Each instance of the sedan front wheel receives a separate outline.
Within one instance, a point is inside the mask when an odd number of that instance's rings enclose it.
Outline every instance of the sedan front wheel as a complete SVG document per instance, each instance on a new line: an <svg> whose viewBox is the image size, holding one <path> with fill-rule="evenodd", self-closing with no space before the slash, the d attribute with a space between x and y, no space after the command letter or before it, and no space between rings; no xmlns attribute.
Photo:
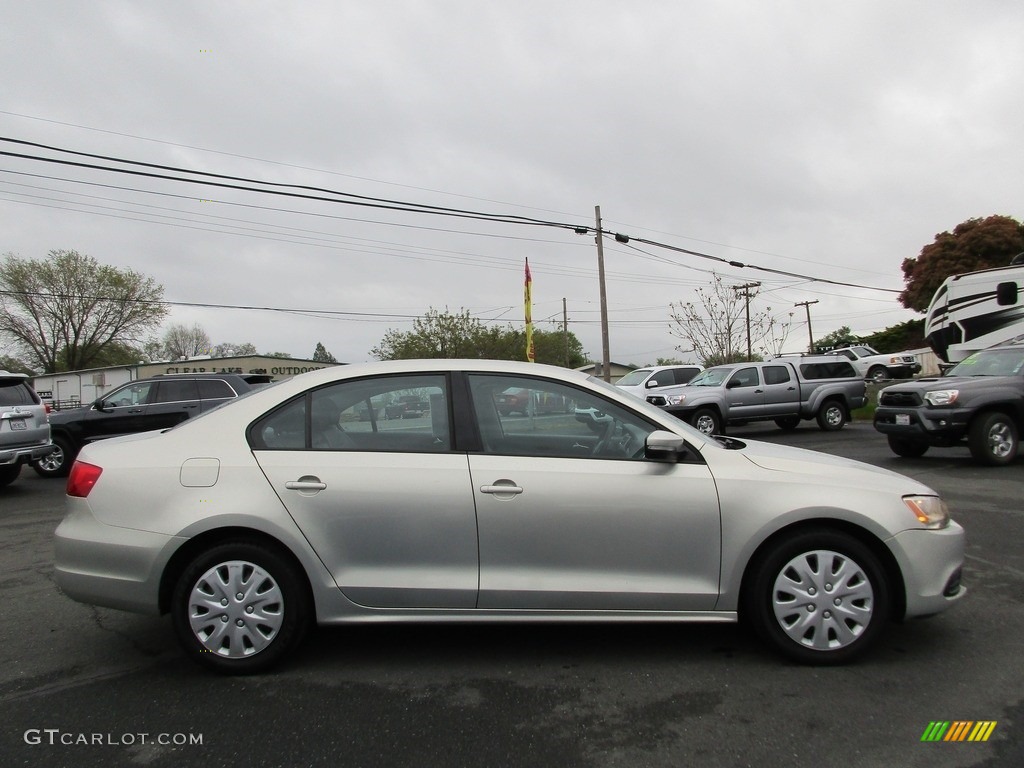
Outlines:
<svg viewBox="0 0 1024 768"><path fill-rule="evenodd" d="M278 663L301 642L310 619L309 602L303 580L296 568L280 554L257 542L220 544L197 556L184 570L175 587L171 612L176 632L183 647L199 663L228 674L248 674L265 670Z"/></svg>
<svg viewBox="0 0 1024 768"><path fill-rule="evenodd" d="M889 592L883 569L877 557L859 540L840 530L810 530L779 542L754 564L750 581L744 593L744 607L747 617L764 640L792 659L805 664L834 664L847 662L863 652L874 642L889 614Z"/></svg>

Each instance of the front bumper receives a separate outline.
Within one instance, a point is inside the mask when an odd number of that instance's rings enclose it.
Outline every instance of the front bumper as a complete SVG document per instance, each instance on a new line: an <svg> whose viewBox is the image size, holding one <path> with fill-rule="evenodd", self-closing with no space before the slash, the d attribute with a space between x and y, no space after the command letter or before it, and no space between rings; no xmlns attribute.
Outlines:
<svg viewBox="0 0 1024 768"><path fill-rule="evenodd" d="M924 406L878 406L874 416L874 426L879 432L939 446L956 444L966 436L970 417L974 411L952 408L932 408Z"/></svg>
<svg viewBox="0 0 1024 768"><path fill-rule="evenodd" d="M936 614L945 610L964 596L967 590L960 582L964 558L965 540L963 527L951 520L949 526L941 530L916 529L903 531L889 540L890 547L896 557L903 574L906 602L905 618L922 617Z"/></svg>
<svg viewBox="0 0 1024 768"><path fill-rule="evenodd" d="M145 614L159 614L159 595L160 577L170 556L186 540L179 537L107 525L97 520L85 499L67 497L68 511L55 533L55 576L58 587L69 597L80 602Z"/></svg>

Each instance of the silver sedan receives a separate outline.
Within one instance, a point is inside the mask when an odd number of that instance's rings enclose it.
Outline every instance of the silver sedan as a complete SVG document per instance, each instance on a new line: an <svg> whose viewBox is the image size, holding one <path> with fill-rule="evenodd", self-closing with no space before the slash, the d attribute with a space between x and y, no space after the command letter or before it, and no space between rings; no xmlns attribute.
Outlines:
<svg viewBox="0 0 1024 768"><path fill-rule="evenodd" d="M743 615L770 646L803 663L843 663L868 649L890 619L938 614L960 598L964 535L935 492L915 480L853 461L782 446L704 435L664 412L585 374L525 362L422 360L331 367L265 387L172 429L93 443L81 452L68 480L67 515L55 533L56 573L60 589L78 601L148 614L170 613L182 646L198 662L228 673L265 670L290 653L312 623L382 622L735 621ZM510 389L529 392L526 414L501 415L501 397ZM415 397L426 406L415 418L387 420L387 408Z"/></svg>

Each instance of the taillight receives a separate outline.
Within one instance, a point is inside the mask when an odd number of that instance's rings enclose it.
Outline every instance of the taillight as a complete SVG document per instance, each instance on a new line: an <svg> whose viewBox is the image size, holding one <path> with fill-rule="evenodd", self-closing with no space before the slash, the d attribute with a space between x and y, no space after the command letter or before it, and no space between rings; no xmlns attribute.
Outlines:
<svg viewBox="0 0 1024 768"><path fill-rule="evenodd" d="M67 495L77 497L86 498L95 485L103 471L101 467L80 461L75 461L69 474L66 491Z"/></svg>

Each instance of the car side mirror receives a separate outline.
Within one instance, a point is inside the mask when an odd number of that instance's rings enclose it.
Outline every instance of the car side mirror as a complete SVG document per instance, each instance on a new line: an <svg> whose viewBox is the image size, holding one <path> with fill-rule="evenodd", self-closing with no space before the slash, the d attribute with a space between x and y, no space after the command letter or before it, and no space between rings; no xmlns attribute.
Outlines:
<svg viewBox="0 0 1024 768"><path fill-rule="evenodd" d="M676 463L685 451L685 440L680 436L666 430L656 430L648 435L645 442L645 459L668 463Z"/></svg>
<svg viewBox="0 0 1024 768"><path fill-rule="evenodd" d="M729 381L726 385L726 389L731 389L740 387L743 384L738 380L734 379Z"/></svg>
<svg viewBox="0 0 1024 768"><path fill-rule="evenodd" d="M100 412L109 412L110 408L106 407L104 401L102 397L95 400L92 405L95 409Z"/></svg>
<svg viewBox="0 0 1024 768"><path fill-rule="evenodd" d="M652 378L645 383L645 387L649 388L653 388L659 386L658 380Z"/></svg>

